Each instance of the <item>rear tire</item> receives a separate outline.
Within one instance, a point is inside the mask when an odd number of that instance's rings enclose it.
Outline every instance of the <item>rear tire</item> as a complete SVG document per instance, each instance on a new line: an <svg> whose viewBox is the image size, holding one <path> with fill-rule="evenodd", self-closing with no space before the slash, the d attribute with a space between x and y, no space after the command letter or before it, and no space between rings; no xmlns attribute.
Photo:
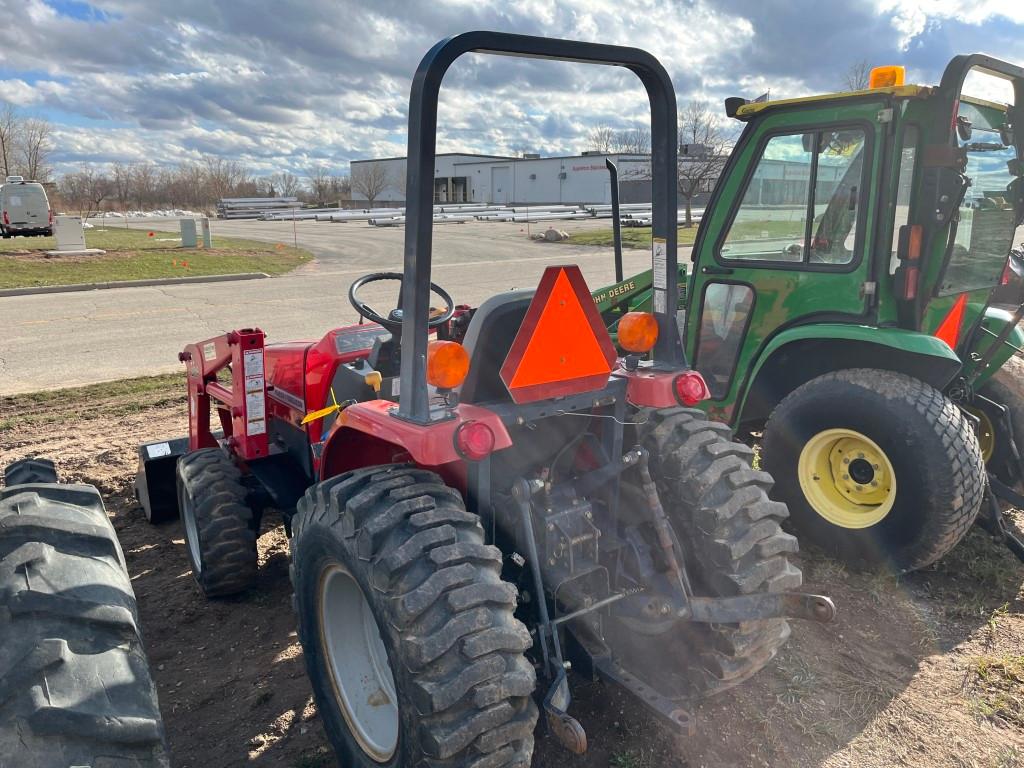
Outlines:
<svg viewBox="0 0 1024 768"><path fill-rule="evenodd" d="M773 482L768 474L751 469L752 449L732 440L729 427L709 420L703 412L694 409L670 408L651 412L640 436L651 457L650 469L662 501L685 552L687 570L697 596L722 597L768 592L775 593L800 588L802 572L789 561L789 555L798 551L797 539L781 530L780 523L787 515L786 507L766 496ZM700 660L686 671L695 693L709 695L726 690L751 677L769 662L790 636L789 624L783 618L734 624L684 624L681 633L686 648L679 661Z"/></svg>
<svg viewBox="0 0 1024 768"><path fill-rule="evenodd" d="M57 483L57 475L55 465L51 460L38 458L27 458L11 463L5 470L4 476L5 484L9 487L24 484L44 483L53 484Z"/></svg>
<svg viewBox="0 0 1024 768"><path fill-rule="evenodd" d="M1013 431L1014 442L1019 452L1024 453L1024 358L1012 356L1004 364L980 390L980 394L1008 408ZM1003 429L996 413L990 413L989 417L994 433L993 452L987 463L988 468L1003 483L1024 492L1024 480L1021 476L1021 470L1011 451L1008 438Z"/></svg>
<svg viewBox="0 0 1024 768"><path fill-rule="evenodd" d="M478 517L466 511L461 496L431 472L408 466L381 466L346 473L313 486L299 503L293 523L291 572L301 641L318 708L340 763L354 768L407 767L527 768L531 760L537 709L531 697L536 683L534 670L523 654L533 641L527 629L514 617L516 588L500 579L501 551L485 544ZM349 603L332 598L334 578L341 578ZM378 659L358 676L351 671L362 658ZM345 634L345 628L360 622L376 630ZM372 719L383 706L393 710L386 721ZM365 652L359 637L375 637L365 645L379 650ZM358 704L376 699L375 712ZM367 687L365 679L381 681ZM349 695L356 688L363 696Z"/></svg>
<svg viewBox="0 0 1024 768"><path fill-rule="evenodd" d="M793 526L799 536L815 543L829 554L857 567L884 566L901 573L925 567L944 555L963 538L979 512L985 486L985 473L977 437L961 411L939 391L919 380L900 373L871 369L851 369L825 374L797 388L778 405L765 427L763 444L765 467L776 479L775 497L788 505ZM840 454L851 445L865 448L853 450L853 463ZM813 463L813 451L819 451L823 461Z"/></svg>
<svg viewBox="0 0 1024 768"><path fill-rule="evenodd" d="M205 596L211 598L232 595L247 589L254 583L257 573L257 522L239 471L228 454L219 448L204 448L181 457L177 464L178 503L185 532L186 547L194 578Z"/></svg>
<svg viewBox="0 0 1024 768"><path fill-rule="evenodd" d="M66 768L70 766L122 766L136 768L165 768L169 765L156 693L143 648L135 599L119 544L98 492L90 486L34 485L0 489L0 763L21 768Z"/></svg>

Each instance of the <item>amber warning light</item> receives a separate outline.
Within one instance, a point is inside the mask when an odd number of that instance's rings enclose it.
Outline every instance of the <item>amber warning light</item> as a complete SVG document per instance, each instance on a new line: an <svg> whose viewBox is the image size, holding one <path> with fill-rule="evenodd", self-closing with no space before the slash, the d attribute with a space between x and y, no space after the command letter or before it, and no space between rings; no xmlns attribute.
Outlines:
<svg viewBox="0 0 1024 768"><path fill-rule="evenodd" d="M615 350L577 265L547 267L500 372L502 379L516 404L601 389L606 384L616 357Z"/></svg>
<svg viewBox="0 0 1024 768"><path fill-rule="evenodd" d="M889 65L876 67L871 70L869 76L869 89L902 86L905 80L905 67L897 65Z"/></svg>

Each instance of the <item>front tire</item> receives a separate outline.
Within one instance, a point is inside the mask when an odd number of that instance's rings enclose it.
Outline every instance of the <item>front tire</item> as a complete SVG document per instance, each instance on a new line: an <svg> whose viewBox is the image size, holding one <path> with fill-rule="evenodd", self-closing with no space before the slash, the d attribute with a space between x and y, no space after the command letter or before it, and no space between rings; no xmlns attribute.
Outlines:
<svg viewBox="0 0 1024 768"><path fill-rule="evenodd" d="M800 588L802 572L789 561L789 555L798 551L797 539L781 530L780 523L787 515L785 505L768 500L772 477L751 468L753 453L749 447L732 441L730 429L694 409L670 408L651 412L641 434L642 444L650 450L651 470L663 505L683 547L688 574L698 597L727 597L765 592L774 593ZM707 695L719 693L748 679L770 662L791 634L784 618L731 624L686 624L678 635L685 649L672 651L688 667L685 673L693 693Z"/></svg>
<svg viewBox="0 0 1024 768"><path fill-rule="evenodd" d="M185 532L186 548L194 578L206 598L222 597L239 593L253 585L257 572L257 522L239 471L228 454L219 448L204 448L180 457L177 466L178 504Z"/></svg>
<svg viewBox="0 0 1024 768"><path fill-rule="evenodd" d="M788 505L793 526L799 536L815 543L829 554L857 567L884 566L898 573L915 570L935 562L963 538L979 512L985 486L984 468L977 436L959 409L936 389L919 380L900 373L871 369L851 369L825 374L797 388L778 405L765 427L763 444L765 467L776 478L776 497Z"/></svg>
<svg viewBox="0 0 1024 768"><path fill-rule="evenodd" d="M536 683L534 670L523 654L533 641L525 627L513 616L517 592L500 578L501 551L485 544L478 517L466 511L461 496L431 472L408 466L381 466L346 473L313 486L300 501L293 522L291 571L300 637L319 712L342 765L363 768L406 767L529 767L537 709L531 697Z"/></svg>

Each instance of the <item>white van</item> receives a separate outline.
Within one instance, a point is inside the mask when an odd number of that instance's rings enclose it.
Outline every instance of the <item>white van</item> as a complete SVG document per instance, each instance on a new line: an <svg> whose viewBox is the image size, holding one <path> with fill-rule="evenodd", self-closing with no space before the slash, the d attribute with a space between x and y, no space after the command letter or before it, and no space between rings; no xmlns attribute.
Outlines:
<svg viewBox="0 0 1024 768"><path fill-rule="evenodd" d="M44 187L39 183L24 180L22 176L8 176L4 184L0 186L0 236L6 239L15 236L49 236L53 234L53 214Z"/></svg>

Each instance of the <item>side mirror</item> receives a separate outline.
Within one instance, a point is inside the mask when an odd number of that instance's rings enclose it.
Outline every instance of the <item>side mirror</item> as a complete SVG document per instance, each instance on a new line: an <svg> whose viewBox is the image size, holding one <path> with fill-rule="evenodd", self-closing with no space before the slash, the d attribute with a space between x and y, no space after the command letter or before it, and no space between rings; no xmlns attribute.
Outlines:
<svg viewBox="0 0 1024 768"><path fill-rule="evenodd" d="M809 153L813 153L815 148L815 133L804 133L802 136L802 145L805 152Z"/></svg>
<svg viewBox="0 0 1024 768"><path fill-rule="evenodd" d="M724 100L726 116L730 118L735 118L738 110L742 106L749 103L747 99L740 97L729 97Z"/></svg>

